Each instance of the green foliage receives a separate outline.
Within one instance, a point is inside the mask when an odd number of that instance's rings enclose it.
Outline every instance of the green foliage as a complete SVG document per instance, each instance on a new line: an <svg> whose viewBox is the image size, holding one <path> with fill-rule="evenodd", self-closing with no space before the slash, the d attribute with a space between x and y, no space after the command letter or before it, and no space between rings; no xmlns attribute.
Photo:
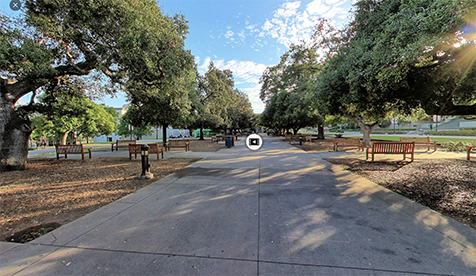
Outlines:
<svg viewBox="0 0 476 276"><path fill-rule="evenodd" d="M64 143L67 134L74 131L87 137L102 135L109 135L116 129L117 121L117 114L113 109L108 111L103 105L98 105L91 101L83 94L84 84L81 79L75 78L62 78L56 83L51 83L46 89L47 92L40 97L40 103L34 106L34 110L44 115L43 117L39 117L34 120L35 126L39 128L35 133L36 136L43 136L54 135L56 139L60 139Z"/></svg>
<svg viewBox="0 0 476 276"><path fill-rule="evenodd" d="M124 115L121 117L117 131L118 134L126 138L132 136L138 139L142 136L148 135L153 132L153 124L144 120L143 116L139 109L135 106L130 106Z"/></svg>
<svg viewBox="0 0 476 276"><path fill-rule="evenodd" d="M251 128L252 126L254 116L252 106L249 100L248 95L243 92L239 91L238 89L234 89L232 96L232 101L227 111L227 115L230 121L228 128L233 129L242 129Z"/></svg>
<svg viewBox="0 0 476 276"><path fill-rule="evenodd" d="M210 63L207 72L202 76L198 74L197 78L198 99L200 104L197 108L198 117L195 125L200 128L228 128L232 126L232 121L228 110L232 108L235 98L233 73L229 69L221 70L212 63Z"/></svg>
<svg viewBox="0 0 476 276"><path fill-rule="evenodd" d="M7 165L16 168L24 168L27 154L26 143L14 141L27 141L32 125L27 115L32 113L31 106L19 107L15 105L21 97L31 92L43 90L47 94L51 91L45 87L66 76L88 76L104 87L100 91L112 94L123 88L132 101L145 101L159 93L165 98L164 105L183 106L180 89L177 85L186 73L194 69L194 59L190 52L184 49L185 39L188 32L187 22L182 15L171 16L163 14L155 0L93 0L80 1L58 0L28 0L24 2L25 15L14 21L1 16L0 35L0 104L8 109L0 114L0 171ZM80 96L74 94L64 106L64 110L56 110L62 114L56 118L55 125L61 125L61 131L78 131L89 135L108 132L110 120L101 120L106 114ZM54 95L46 95L45 100L56 97ZM166 116L175 117L167 112Z"/></svg>
<svg viewBox="0 0 476 276"><path fill-rule="evenodd" d="M367 118L383 119L390 110L398 110L404 114L410 114L412 109L421 107L429 114L475 114L476 66L475 64L476 50L474 33L466 33L462 31L475 16L476 0L463 1L453 0L434 1L430 0L390 0L386 1L360 0L355 5L354 19L348 27L337 54L330 61L320 76L316 89L320 100L331 114L343 114L350 117L363 116Z"/></svg>
<svg viewBox="0 0 476 276"><path fill-rule="evenodd" d="M391 125L391 121L389 120L382 120L380 123L379 127L384 128L385 128Z"/></svg>
<svg viewBox="0 0 476 276"><path fill-rule="evenodd" d="M434 135L461 136L476 136L476 129L461 129L459 130L449 130L431 131L433 130L425 131L426 136L427 135Z"/></svg>
<svg viewBox="0 0 476 276"><path fill-rule="evenodd" d="M323 126L324 118L319 111L313 93L310 92L321 67L320 60L317 48L303 43L300 45L291 45L290 49L281 56L281 60L279 64L275 66L268 67L261 77L260 82L262 85L260 97L266 103L266 107L260 118L260 125L273 129L293 129L295 133L301 128L311 126Z"/></svg>

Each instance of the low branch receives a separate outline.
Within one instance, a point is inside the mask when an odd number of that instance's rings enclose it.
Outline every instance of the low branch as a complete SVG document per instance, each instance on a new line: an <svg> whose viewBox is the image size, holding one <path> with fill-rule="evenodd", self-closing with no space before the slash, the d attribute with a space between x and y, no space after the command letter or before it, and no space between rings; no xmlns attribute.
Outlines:
<svg viewBox="0 0 476 276"><path fill-rule="evenodd" d="M15 103L22 97L30 92L34 91L39 88L45 85L52 80L68 75L74 75L78 76L87 75L92 71L93 65L89 62L81 62L74 65L62 65L55 68L51 71L35 77L33 78L26 78L19 81L9 80L5 83L1 85L2 96L7 99Z"/></svg>

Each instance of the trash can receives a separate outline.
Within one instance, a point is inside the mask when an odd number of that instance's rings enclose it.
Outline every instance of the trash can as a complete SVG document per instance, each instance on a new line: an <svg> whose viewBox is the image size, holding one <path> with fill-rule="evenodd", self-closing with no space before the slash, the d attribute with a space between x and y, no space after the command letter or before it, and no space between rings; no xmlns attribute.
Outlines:
<svg viewBox="0 0 476 276"><path fill-rule="evenodd" d="M233 137L225 137L225 146L229 148L232 146L233 146Z"/></svg>

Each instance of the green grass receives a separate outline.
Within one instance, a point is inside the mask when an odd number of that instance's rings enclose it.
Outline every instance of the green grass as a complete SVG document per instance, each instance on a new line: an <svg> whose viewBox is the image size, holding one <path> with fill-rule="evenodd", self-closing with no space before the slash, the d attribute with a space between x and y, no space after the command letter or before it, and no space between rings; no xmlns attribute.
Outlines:
<svg viewBox="0 0 476 276"><path fill-rule="evenodd" d="M437 143L453 142L457 143L458 142L465 142L474 141L476 144L476 140L461 138L446 138L432 137L430 138L432 141L436 139ZM371 135L371 139L375 139L393 141L398 141L401 139L397 136L385 136ZM362 135L355 135L353 136L347 136L350 137L362 137ZM425 137L423 136L414 136L417 137Z"/></svg>

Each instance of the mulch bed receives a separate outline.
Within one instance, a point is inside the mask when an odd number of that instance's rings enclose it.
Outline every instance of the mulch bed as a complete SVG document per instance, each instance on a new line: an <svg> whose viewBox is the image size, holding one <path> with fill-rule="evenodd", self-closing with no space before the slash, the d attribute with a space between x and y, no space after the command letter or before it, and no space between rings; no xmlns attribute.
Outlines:
<svg viewBox="0 0 476 276"><path fill-rule="evenodd" d="M345 169L364 177L375 183L387 188L401 195L476 229L476 162L472 161L451 159L435 159L411 162L402 161L388 162L371 162L354 158L336 158L325 160L341 166ZM326 140L303 144L300 148L309 152L327 152L333 150L331 140Z"/></svg>
<svg viewBox="0 0 476 276"><path fill-rule="evenodd" d="M149 180L140 180L136 178L141 172L141 164L140 159L114 158L101 158L81 160L65 159L32 159L28 161L27 169L23 171L2 172L0 183L0 195L2 204L0 214L0 240L11 241L14 234L30 227L41 227L46 223L52 223L65 224L126 195L134 192L198 160L190 158L157 160L153 158L149 160L151 165L150 172L154 174L154 178Z"/></svg>

